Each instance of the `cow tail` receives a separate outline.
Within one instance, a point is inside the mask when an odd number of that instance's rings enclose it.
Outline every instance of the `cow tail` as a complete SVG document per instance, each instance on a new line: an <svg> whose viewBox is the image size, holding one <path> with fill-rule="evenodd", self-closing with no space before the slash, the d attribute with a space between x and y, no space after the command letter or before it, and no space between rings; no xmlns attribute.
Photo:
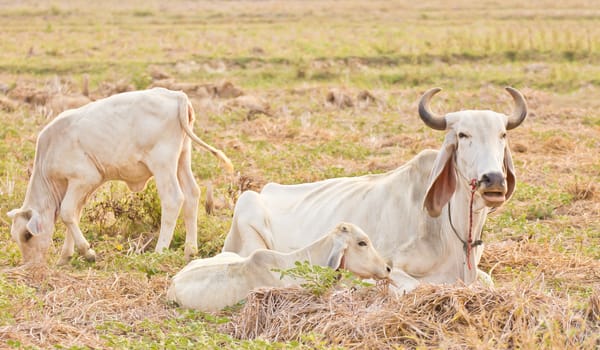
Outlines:
<svg viewBox="0 0 600 350"><path fill-rule="evenodd" d="M188 136L196 143L204 148L210 152L222 161L226 170L230 173L233 173L234 169L232 164L230 160L222 151L215 148L206 143L197 136L194 133L190 126L192 125L195 119L194 109L191 103L185 94L182 94L184 98L180 103L179 119L182 127Z"/></svg>

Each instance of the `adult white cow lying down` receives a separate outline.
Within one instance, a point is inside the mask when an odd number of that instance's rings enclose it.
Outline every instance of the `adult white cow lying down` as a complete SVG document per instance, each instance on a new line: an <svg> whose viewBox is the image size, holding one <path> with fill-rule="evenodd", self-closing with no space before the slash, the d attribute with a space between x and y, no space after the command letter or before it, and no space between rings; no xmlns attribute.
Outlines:
<svg viewBox="0 0 600 350"><path fill-rule="evenodd" d="M223 252L235 252L245 257L260 247L285 252L293 250L315 240L318 234L337 222L350 220L368 233L376 248L393 266L391 277L400 290L407 291L412 289L421 281L437 283L450 283L461 280L468 284L475 280L477 274L491 282L486 274L476 269L483 251L481 232L489 210L499 206L509 199L515 189L515 173L505 131L518 127L526 117L527 111L525 99L516 89L506 88L516 104L511 116L487 110L466 110L437 116L428 108L431 97L441 90L436 88L426 92L419 102L419 114L425 124L437 130L447 130L446 138L440 151L425 150L401 167L384 174L337 178L311 183L293 185L267 184L260 193L249 191L243 193L236 204L232 224L223 248Z"/></svg>
<svg viewBox="0 0 600 350"><path fill-rule="evenodd" d="M305 248L288 253L283 253L265 249L256 250L249 257L241 257L235 253L225 252L211 258L193 260L174 276L166 297L183 307L206 311L217 311L227 306L233 305L246 297L250 291L259 287L280 287L294 285L300 285L302 281L287 276L281 279L281 273L272 269L284 270L294 267L295 261L308 261L313 265L328 266L334 269L344 268L363 278L384 279L388 277L391 269L373 247L367 235L358 227L349 223L340 223L330 232Z"/></svg>
<svg viewBox="0 0 600 350"><path fill-rule="evenodd" d="M91 261L95 260L95 254L78 226L82 208L89 197L100 185L109 180L123 180L132 191L142 191L150 177L154 176L161 201L161 226L156 251L169 247L178 215L182 205L186 232L185 255L189 256L197 253L197 214L199 191L191 169L191 140L211 152L224 162L228 170L232 170L231 162L222 152L205 143L193 133L194 111L185 93L159 88L149 90L121 93L62 113L42 130L38 137L33 170L22 207L7 213L12 219L11 235L21 250L24 262L42 262L50 245L56 219L59 215L68 228L58 264L68 263L75 249L87 259Z"/></svg>

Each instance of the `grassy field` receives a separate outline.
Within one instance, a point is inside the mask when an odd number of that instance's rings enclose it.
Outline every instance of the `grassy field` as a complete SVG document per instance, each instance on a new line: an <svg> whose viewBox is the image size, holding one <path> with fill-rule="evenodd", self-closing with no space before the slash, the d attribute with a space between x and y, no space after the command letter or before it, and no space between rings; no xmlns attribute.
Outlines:
<svg viewBox="0 0 600 350"><path fill-rule="evenodd" d="M499 323L484 324L474 318L449 316L444 326L470 325L467 334L448 333L445 340L409 327L392 343L384 347L569 348L597 348L600 344L600 54L600 7L592 1L452 1L329 1L112 1L99 2L55 0L0 2L0 243L0 348L253 348L378 347L369 339L335 340L319 329L289 338L238 339L230 324L241 316L236 309L212 316L183 310L164 302L169 278L185 264L183 253L184 227L178 223L171 251L160 255L152 253L161 210L153 183L142 193L131 194L122 183L105 184L87 204L80 227L98 254L95 264L76 256L68 267L54 267L63 238L64 225L58 222L48 267L33 271L20 268L20 252L10 236L10 222L5 212L21 206L32 167L36 135L60 111L55 98L81 95L84 80L89 79L89 95L93 100L124 90L160 85L184 89L192 99L197 115L195 130L204 140L226 151L239 174L229 178L210 154L198 150L193 153L193 170L204 194L206 181L212 182L218 204L214 215L199 215L200 255L209 257L219 251L229 227L233 203L242 189L259 189L267 182L294 183L388 171L399 166L423 149L440 147L444 134L427 128L418 118L416 105L421 93L434 85L445 89L433 102L434 110L489 109L510 113L511 99L502 89L509 84L525 93L531 112L523 125L508 133L519 182L512 200L489 217L483 232L487 247L480 267L490 272L499 291L510 296L504 303L515 307L510 316L525 315L534 321L519 332ZM559 320L534 312L560 306ZM235 98L220 87L228 85L243 91L245 98ZM468 293L467 288L435 289L448 295ZM497 297L491 290L482 290L480 296ZM206 86L215 87L217 92L207 94Z"/></svg>

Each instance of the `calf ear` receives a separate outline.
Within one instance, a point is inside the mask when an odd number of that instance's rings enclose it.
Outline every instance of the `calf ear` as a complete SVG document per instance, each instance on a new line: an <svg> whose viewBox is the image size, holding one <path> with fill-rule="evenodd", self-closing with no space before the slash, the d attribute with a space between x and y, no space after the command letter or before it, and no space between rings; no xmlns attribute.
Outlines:
<svg viewBox="0 0 600 350"><path fill-rule="evenodd" d="M504 150L504 166L506 170L507 187L506 200L508 200L512 195L514 191L516 184L516 179L514 167L510 150L510 149L507 143Z"/></svg>
<svg viewBox="0 0 600 350"><path fill-rule="evenodd" d="M12 219L14 219L18 213L19 214L21 211L21 209L14 209L7 212L7 216Z"/></svg>
<svg viewBox="0 0 600 350"><path fill-rule="evenodd" d="M350 232L349 225L348 223L343 222L338 225L338 230L341 232L346 233Z"/></svg>
<svg viewBox="0 0 600 350"><path fill-rule="evenodd" d="M18 216L21 215L28 220L26 227L29 232L34 235L40 234L42 230L41 217L37 211L33 209L13 209L6 214L13 220Z"/></svg>
<svg viewBox="0 0 600 350"><path fill-rule="evenodd" d="M346 248L347 250L347 245L344 240L338 239L334 239L333 246L328 259L327 265L332 269L336 270L340 267Z"/></svg>
<svg viewBox="0 0 600 350"><path fill-rule="evenodd" d="M449 133L446 138L441 150L439 152L431 172L428 183L429 185L424 200L423 204L431 217L438 217L442 209L447 203L455 191L456 187L456 179L453 161L456 145L455 137L453 133Z"/></svg>
<svg viewBox="0 0 600 350"><path fill-rule="evenodd" d="M28 216L29 220L26 226L27 229L31 234L36 235L40 234L42 230L41 229L42 227L41 222L41 218L39 214L36 210L32 209L27 209L29 210L23 211L24 215Z"/></svg>

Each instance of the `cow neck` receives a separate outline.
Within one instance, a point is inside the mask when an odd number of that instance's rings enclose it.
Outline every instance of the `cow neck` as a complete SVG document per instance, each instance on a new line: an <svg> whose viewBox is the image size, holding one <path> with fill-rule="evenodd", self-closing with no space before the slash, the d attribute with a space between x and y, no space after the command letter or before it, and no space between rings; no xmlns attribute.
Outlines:
<svg viewBox="0 0 600 350"><path fill-rule="evenodd" d="M55 222L60 208L62 197L60 189L47 179L46 175L34 168L26 193L25 200L23 204L23 208L29 208L37 210L44 220L50 220L51 224Z"/></svg>
<svg viewBox="0 0 600 350"><path fill-rule="evenodd" d="M327 266L327 260L329 256L329 252L332 250L333 244L333 238L331 234L327 234L313 243L306 247L284 254L288 260L287 260L291 267L293 267L295 261L308 261L311 265Z"/></svg>
<svg viewBox="0 0 600 350"><path fill-rule="evenodd" d="M476 192L478 182L474 179L468 182L459 180L455 194L448 202L447 207L449 225L453 235L459 241L462 247L462 251L463 271L463 282L470 283L474 278L476 268L473 253L473 248L483 243L480 238L481 236L481 217L483 207L479 203L479 197ZM469 281L464 277L469 276Z"/></svg>

